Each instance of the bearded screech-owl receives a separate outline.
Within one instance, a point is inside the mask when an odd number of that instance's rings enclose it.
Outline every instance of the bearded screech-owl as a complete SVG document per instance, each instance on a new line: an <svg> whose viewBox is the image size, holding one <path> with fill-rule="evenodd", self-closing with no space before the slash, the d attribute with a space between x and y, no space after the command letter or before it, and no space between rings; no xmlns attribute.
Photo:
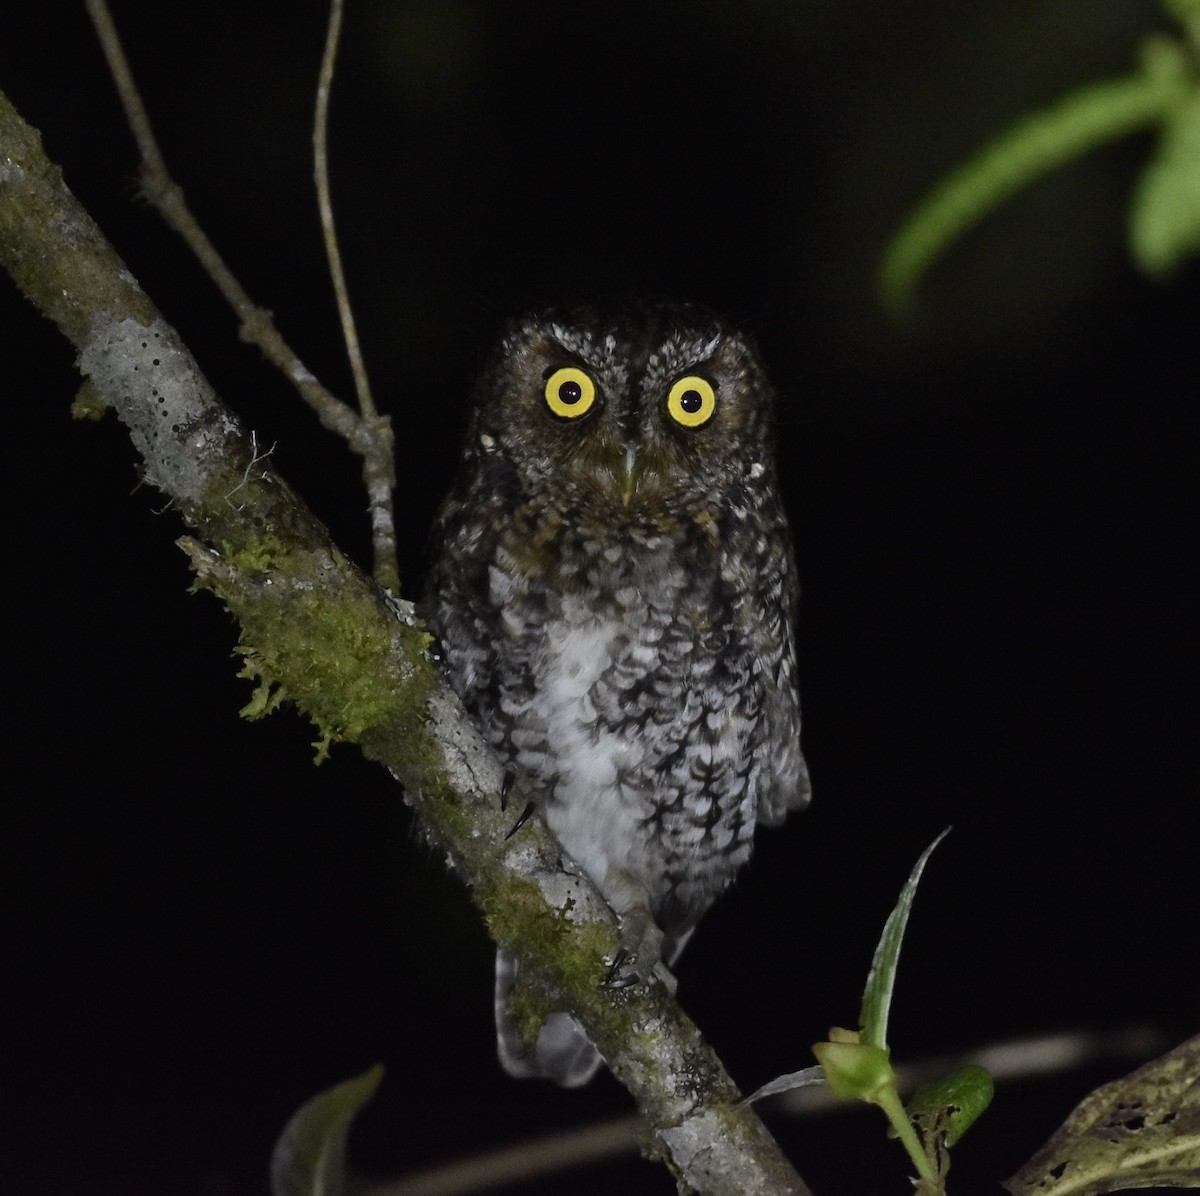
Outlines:
<svg viewBox="0 0 1200 1196"><path fill-rule="evenodd" d="M587 308L540 314L512 323L479 383L458 478L441 509L434 530L435 560L422 610L440 644L450 682L568 854L596 884L621 919L623 938L611 983L635 982L674 960L702 916L750 857L756 824L776 825L810 798L801 747L793 625L798 588L789 532L777 487L773 429L773 393L754 349L737 330L697 305L630 306L608 316ZM565 1013L549 1017L534 1045L522 1039L505 1014L517 964L502 951L497 960L496 1010L500 1060L511 1075L545 1075L568 1087L587 1082L601 1061L579 1026Z"/></svg>

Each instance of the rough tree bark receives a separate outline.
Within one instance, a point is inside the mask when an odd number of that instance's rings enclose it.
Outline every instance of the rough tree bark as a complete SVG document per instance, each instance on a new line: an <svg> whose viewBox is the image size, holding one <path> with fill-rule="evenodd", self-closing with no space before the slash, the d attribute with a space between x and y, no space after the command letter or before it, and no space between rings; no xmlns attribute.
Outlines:
<svg viewBox="0 0 1200 1196"><path fill-rule="evenodd" d="M211 590L238 619L248 675L256 679L261 707L287 698L312 718L326 741L350 740L392 772L429 836L461 875L494 937L520 957L531 1019L539 1010L568 1009L582 1022L620 1080L634 1097L646 1127L646 1148L661 1157L685 1190L718 1194L803 1194L808 1191L751 1109L738 1107L739 1093L698 1030L659 983L614 993L601 988L605 957L616 947L615 921L600 896L536 821L506 841L511 818L499 810L502 769L441 677L427 636L407 604L391 598L344 556L282 478L259 457L253 439L213 393L177 333L169 327L42 152L39 138L0 94L0 259L23 292L75 345L87 403L115 411L142 458L146 480L166 494L192 534L183 540L200 586Z"/></svg>

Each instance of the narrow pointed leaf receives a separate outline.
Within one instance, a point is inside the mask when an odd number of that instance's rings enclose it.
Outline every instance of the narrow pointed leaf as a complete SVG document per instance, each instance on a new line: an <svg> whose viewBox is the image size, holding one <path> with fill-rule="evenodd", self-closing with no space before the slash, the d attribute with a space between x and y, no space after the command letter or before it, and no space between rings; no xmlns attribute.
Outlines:
<svg viewBox="0 0 1200 1196"><path fill-rule="evenodd" d="M1154 156L1139 179L1130 212L1130 239L1133 256L1141 269L1153 276L1164 276L1187 258L1200 253L1200 88L1165 124Z"/></svg>
<svg viewBox="0 0 1200 1196"><path fill-rule="evenodd" d="M341 1196L345 1189L345 1148L347 1136L353 1119L374 1094L383 1076L383 1066L376 1065L359 1076L331 1087L310 1099L291 1118L276 1144L271 1161L271 1180L272 1196Z"/></svg>
<svg viewBox="0 0 1200 1196"><path fill-rule="evenodd" d="M767 1097L805 1087L821 1085L825 1082L823 1069L819 1066L813 1066L790 1073L786 1073L761 1086L743 1100L742 1105L748 1105Z"/></svg>
<svg viewBox="0 0 1200 1196"><path fill-rule="evenodd" d="M1145 1187L1200 1188L1200 1039L1198 1035L1151 1063L1090 1093L1032 1160L1004 1185L1015 1196L1090 1196Z"/></svg>
<svg viewBox="0 0 1200 1196"><path fill-rule="evenodd" d="M895 907L887 920L873 959L864 994L860 1017L863 1043L886 1048L887 1025L899 956L910 910L921 875L932 852L949 832L948 827L925 850L915 865Z"/></svg>

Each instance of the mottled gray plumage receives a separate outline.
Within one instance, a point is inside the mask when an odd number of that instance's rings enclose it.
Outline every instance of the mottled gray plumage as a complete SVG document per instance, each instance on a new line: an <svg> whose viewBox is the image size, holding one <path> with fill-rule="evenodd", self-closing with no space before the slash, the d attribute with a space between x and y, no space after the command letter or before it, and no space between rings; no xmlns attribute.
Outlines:
<svg viewBox="0 0 1200 1196"><path fill-rule="evenodd" d="M479 384L460 473L434 528L437 551L424 611L441 644L451 682L569 854L589 874L622 918L631 980L644 979L660 960L671 963L703 914L749 858L756 823L777 824L808 800L808 780L800 748L793 626L798 587L787 525L777 489L771 389L752 346L736 330L697 306L633 306L609 318L588 310L538 315L512 324ZM518 1038L503 1011L517 968L502 954L496 973L501 1062L515 1075L548 1074L565 1085L585 1082L598 1064L595 1051L566 1014L549 1020L533 1047Z"/></svg>

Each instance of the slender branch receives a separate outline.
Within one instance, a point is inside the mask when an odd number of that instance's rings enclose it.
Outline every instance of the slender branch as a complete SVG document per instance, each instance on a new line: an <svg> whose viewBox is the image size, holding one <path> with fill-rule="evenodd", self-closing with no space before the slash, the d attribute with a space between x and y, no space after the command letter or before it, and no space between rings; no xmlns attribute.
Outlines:
<svg viewBox="0 0 1200 1196"><path fill-rule="evenodd" d="M466 1196L583 1168L606 1160L635 1154L639 1147L639 1121L634 1116L607 1119L543 1135L518 1144L375 1183L368 1187L363 1196ZM1151 1026L1133 1025L1107 1032L1092 1030L1029 1036L989 1043L960 1055L927 1057L895 1068L898 1088L909 1093L922 1083L932 1082L969 1063L986 1068L998 1085L1066 1073L1100 1061L1137 1064L1163 1053L1174 1039ZM776 1117L803 1118L837 1112L858 1112L863 1104L837 1098L823 1085L794 1089L770 1101L771 1112Z"/></svg>
<svg viewBox="0 0 1200 1196"><path fill-rule="evenodd" d="M391 502L395 482L393 440L389 419L365 410L362 416L321 384L276 329L269 311L253 303L188 207L182 190L170 174L156 140L106 0L84 0L94 26L141 157L141 181L144 192L169 226L182 238L237 315L242 339L258 346L265 356L293 385L326 428L344 440L362 459L376 553L375 574L381 585L395 593L399 592ZM380 541L391 546L390 558L379 560Z"/></svg>
<svg viewBox="0 0 1200 1196"><path fill-rule="evenodd" d="M533 1140L371 1185L362 1196L464 1196L580 1169L606 1160L636 1154L639 1144L639 1119L633 1116L608 1119L578 1128L541 1136Z"/></svg>
<svg viewBox="0 0 1200 1196"><path fill-rule="evenodd" d="M343 9L342 0L331 0L326 40L319 73L313 128L314 174L323 239L346 347L352 370L361 413L367 418L373 418L376 413L367 373L362 357L345 277L334 220L328 170L328 114L331 89L339 43Z"/></svg>
<svg viewBox="0 0 1200 1196"><path fill-rule="evenodd" d="M183 540L201 587L216 593L238 620L247 671L259 680L258 709L268 709L284 694L315 721L325 741L350 740L396 776L431 842L450 859L496 938L517 955L536 999L576 1015L637 1104L654 1148L685 1186L715 1196L804 1196L808 1192L752 1110L739 1107L739 1093L713 1052L661 983L615 993L603 988L604 954L616 951L616 920L597 891L536 819L510 840L498 799L504 772L428 655L429 638L407 605L390 599L344 557L212 391L176 332L165 321L44 156L37 136L0 95L0 260L29 299L73 342L94 400L115 410L143 459L146 480L163 491L197 537Z"/></svg>
<svg viewBox="0 0 1200 1196"><path fill-rule="evenodd" d="M379 418L374 404L367 371L362 356L348 291L334 221L328 169L328 119L329 101L339 42L343 8L342 0L331 0L326 41L319 74L313 129L314 174L323 239L345 343L364 424L373 428L380 441L377 452L364 455L364 475L371 517L375 578L386 588L398 594L399 587L393 494L395 486L393 440L390 420Z"/></svg>

